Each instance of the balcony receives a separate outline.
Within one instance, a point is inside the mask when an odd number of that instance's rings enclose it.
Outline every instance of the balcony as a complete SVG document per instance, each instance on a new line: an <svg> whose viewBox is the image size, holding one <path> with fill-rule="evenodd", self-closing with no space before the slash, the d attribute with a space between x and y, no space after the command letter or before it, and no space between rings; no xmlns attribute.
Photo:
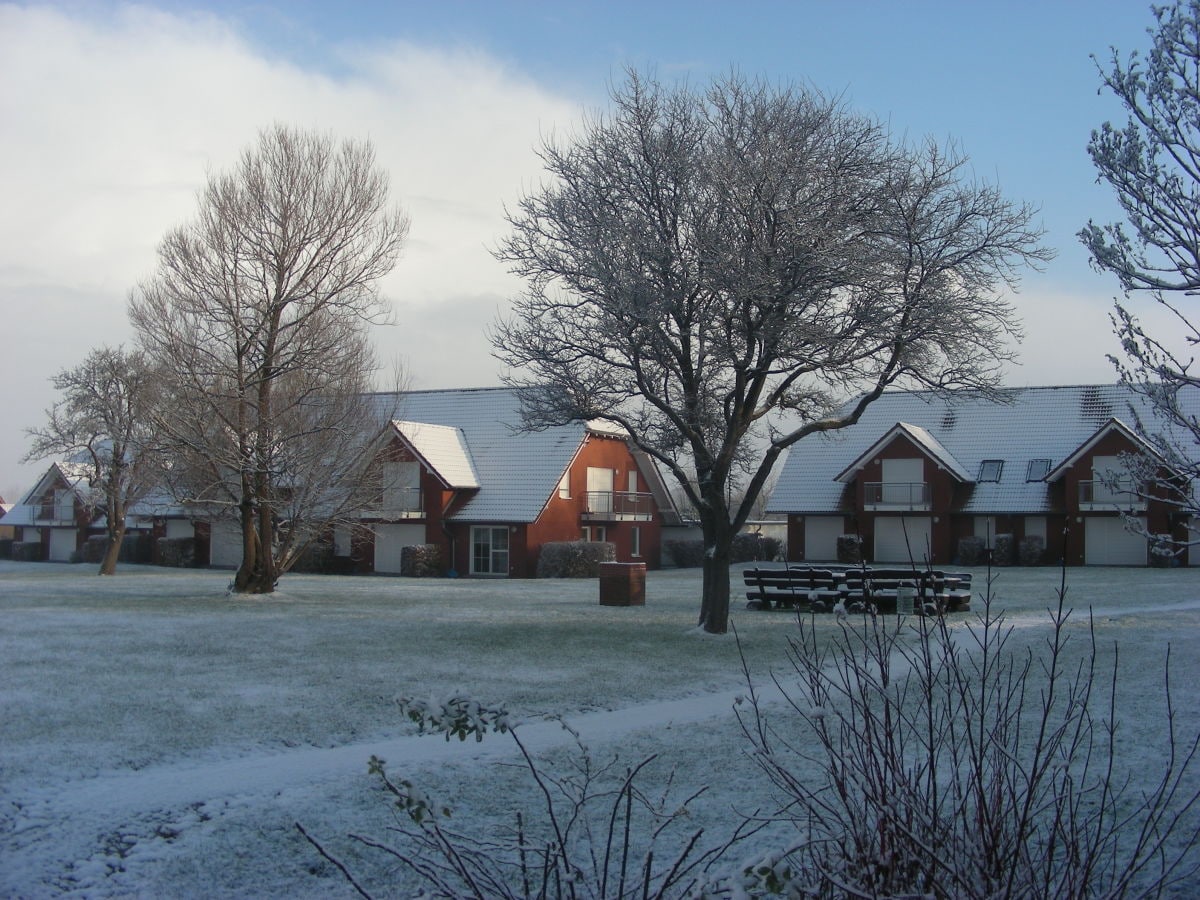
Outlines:
<svg viewBox="0 0 1200 900"><path fill-rule="evenodd" d="M590 491L586 493L586 506L580 517L584 521L597 522L648 521L652 519L654 507L653 496L648 493L643 493L608 491Z"/></svg>
<svg viewBox="0 0 1200 900"><path fill-rule="evenodd" d="M929 484L924 482L907 483L901 482L866 482L864 486L864 511L930 511L930 493Z"/></svg>
<svg viewBox="0 0 1200 900"><path fill-rule="evenodd" d="M359 511L359 517L364 519L385 520L423 519L425 515L422 493L419 488L392 488L385 491L383 499L379 506Z"/></svg>
<svg viewBox="0 0 1200 900"><path fill-rule="evenodd" d="M1129 512L1145 510L1147 505L1144 495L1144 487L1131 480L1121 480L1116 482L1102 481L1079 481L1078 506L1080 511L1101 511L1110 512L1117 510Z"/></svg>

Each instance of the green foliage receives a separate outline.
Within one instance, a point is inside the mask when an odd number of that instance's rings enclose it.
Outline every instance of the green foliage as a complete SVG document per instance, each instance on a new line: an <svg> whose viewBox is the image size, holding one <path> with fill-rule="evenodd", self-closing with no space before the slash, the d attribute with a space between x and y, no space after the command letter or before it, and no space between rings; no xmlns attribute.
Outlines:
<svg viewBox="0 0 1200 900"><path fill-rule="evenodd" d="M405 697L399 698L398 702L402 714L417 725L422 734L443 733L448 741L453 736L464 742L471 735L479 742L487 732L506 733L510 728L509 714L503 706L486 706L462 694L454 693L444 699L421 700Z"/></svg>

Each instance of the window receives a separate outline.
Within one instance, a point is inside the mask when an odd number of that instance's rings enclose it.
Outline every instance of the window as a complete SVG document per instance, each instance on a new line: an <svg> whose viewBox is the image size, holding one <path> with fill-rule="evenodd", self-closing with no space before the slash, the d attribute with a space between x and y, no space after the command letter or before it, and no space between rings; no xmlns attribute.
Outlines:
<svg viewBox="0 0 1200 900"><path fill-rule="evenodd" d="M628 472L627 479L627 491L632 494L638 493L638 474L636 470L632 470Z"/></svg>
<svg viewBox="0 0 1200 900"><path fill-rule="evenodd" d="M981 461L977 478L977 482L1000 482L1003 466L1003 460L990 459L986 459Z"/></svg>
<svg viewBox="0 0 1200 900"><path fill-rule="evenodd" d="M634 557L641 557L640 534L640 527L634 526L631 530L631 555Z"/></svg>
<svg viewBox="0 0 1200 900"><path fill-rule="evenodd" d="M476 526L471 528L472 546L471 569L472 574L508 575L509 566L509 532L507 526L489 527Z"/></svg>
<svg viewBox="0 0 1200 900"><path fill-rule="evenodd" d="M1031 459L1028 464L1026 478L1026 482L1042 481L1050 471L1051 465L1051 459L1039 458L1037 459Z"/></svg>
<svg viewBox="0 0 1200 900"><path fill-rule="evenodd" d="M601 542L606 541L606 526L583 526L581 530L581 540L588 542L592 541Z"/></svg>
<svg viewBox="0 0 1200 900"><path fill-rule="evenodd" d="M563 475L558 485L558 494L561 499L570 499L571 495L570 490L570 473L568 469Z"/></svg>

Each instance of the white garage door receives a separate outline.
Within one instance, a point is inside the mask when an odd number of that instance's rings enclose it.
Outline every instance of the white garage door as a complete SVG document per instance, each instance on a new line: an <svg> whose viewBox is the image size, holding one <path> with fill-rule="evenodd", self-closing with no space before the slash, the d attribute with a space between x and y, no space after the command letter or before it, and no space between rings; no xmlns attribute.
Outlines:
<svg viewBox="0 0 1200 900"><path fill-rule="evenodd" d="M816 516L806 516L804 524L804 539L805 547L804 556L806 561L826 561L831 562L837 560L837 538L844 533L844 517Z"/></svg>
<svg viewBox="0 0 1200 900"><path fill-rule="evenodd" d="M1147 566L1147 542L1144 537L1126 530L1124 518L1114 517L1089 517L1085 519L1085 564L1090 565L1112 565ZM1145 520L1139 520L1141 527L1145 526Z"/></svg>
<svg viewBox="0 0 1200 900"><path fill-rule="evenodd" d="M374 571L384 573L399 573L401 569L401 552L403 547L419 545L425 543L425 526L421 524L392 524L375 526Z"/></svg>
<svg viewBox="0 0 1200 900"><path fill-rule="evenodd" d="M930 517L907 516L903 517L892 516L888 517L877 517L875 521L875 547L874 560L878 562L901 563L908 565L910 561L921 565L929 557L931 537L931 521Z"/></svg>
<svg viewBox="0 0 1200 900"><path fill-rule="evenodd" d="M49 561L69 561L77 546L77 531L72 528L52 528L50 532L49 551Z"/></svg>
<svg viewBox="0 0 1200 900"><path fill-rule="evenodd" d="M236 568L241 565L243 554L242 534L240 524L225 520L217 520L212 523L210 535L210 566L217 567Z"/></svg>

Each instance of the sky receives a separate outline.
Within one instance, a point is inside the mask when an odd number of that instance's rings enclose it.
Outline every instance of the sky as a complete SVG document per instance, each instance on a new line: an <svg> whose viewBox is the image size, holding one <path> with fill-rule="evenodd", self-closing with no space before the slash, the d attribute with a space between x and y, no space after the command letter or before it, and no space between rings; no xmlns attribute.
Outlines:
<svg viewBox="0 0 1200 900"><path fill-rule="evenodd" d="M885 119L897 135L953 142L969 156L976 177L999 185L1010 199L1035 204L1057 257L1040 272L1027 272L1015 301L1027 336L1005 378L1009 386L1111 382L1115 374L1105 355L1118 350L1107 318L1118 289L1113 278L1093 272L1075 234L1091 219L1105 223L1121 218L1110 191L1097 183L1085 149L1092 128L1125 118L1115 100L1098 92L1097 58L1148 46L1149 6L1136 0L964 3L959 0L737 2L503 2L190 2L169 0L141 5L104 2L0 3L0 405L0 496L15 502L49 463L23 463L27 428L39 424L56 395L49 379L99 346L131 343L125 308L130 290L153 272L161 236L192 217L206 175L228 168L263 128L277 122L372 141L396 201L411 215L411 233L399 264L382 285L395 321L373 332L379 357L404 364L413 389L485 386L500 382L486 331L522 286L491 253L505 232L504 211L542 178L536 150L543 139L570 135L584 113L604 109L608 87L629 67L696 84L731 70L777 83L802 83L841 96L850 108ZM1162 321L1142 302L1148 324Z"/></svg>

